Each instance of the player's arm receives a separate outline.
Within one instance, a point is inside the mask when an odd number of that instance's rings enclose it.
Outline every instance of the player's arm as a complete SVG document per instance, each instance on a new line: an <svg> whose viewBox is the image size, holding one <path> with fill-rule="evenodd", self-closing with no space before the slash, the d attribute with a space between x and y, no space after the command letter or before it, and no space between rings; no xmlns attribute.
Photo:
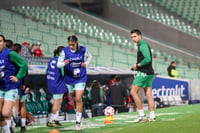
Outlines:
<svg viewBox="0 0 200 133"><path fill-rule="evenodd" d="M65 58L65 54L63 49L59 57L58 58L57 67L60 68L64 67L66 65Z"/></svg>
<svg viewBox="0 0 200 133"><path fill-rule="evenodd" d="M86 51L84 57L85 57L84 61L83 65L84 63L84 67L87 67L89 64L92 58L92 56L90 52L86 49Z"/></svg>
<svg viewBox="0 0 200 133"><path fill-rule="evenodd" d="M151 62L151 57L148 45L144 45L140 47L140 51L144 57L144 58L141 62L137 64L137 68L138 67L144 66Z"/></svg>
<svg viewBox="0 0 200 133"><path fill-rule="evenodd" d="M12 50L9 54L10 60L16 64L19 68L19 70L16 75L17 76L13 75L14 76L19 80L23 78L26 74L28 67L28 66L24 58L17 53L13 51Z"/></svg>

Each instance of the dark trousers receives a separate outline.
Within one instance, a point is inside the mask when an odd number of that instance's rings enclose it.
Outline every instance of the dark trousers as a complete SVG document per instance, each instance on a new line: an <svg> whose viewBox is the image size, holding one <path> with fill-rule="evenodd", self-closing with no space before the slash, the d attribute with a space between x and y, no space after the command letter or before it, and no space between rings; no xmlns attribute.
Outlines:
<svg viewBox="0 0 200 133"><path fill-rule="evenodd" d="M103 113L103 106L98 103L97 104L93 104L92 107L92 117L99 116L101 116Z"/></svg>
<svg viewBox="0 0 200 133"><path fill-rule="evenodd" d="M125 112L125 106L123 105L111 105L114 109L115 111L115 115L117 111L119 113Z"/></svg>

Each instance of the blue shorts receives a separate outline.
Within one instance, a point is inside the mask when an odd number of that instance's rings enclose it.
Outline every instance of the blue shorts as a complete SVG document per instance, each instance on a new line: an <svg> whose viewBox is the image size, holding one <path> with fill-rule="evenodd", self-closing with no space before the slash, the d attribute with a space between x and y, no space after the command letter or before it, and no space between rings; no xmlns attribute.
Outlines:
<svg viewBox="0 0 200 133"><path fill-rule="evenodd" d="M53 94L53 100L57 100L58 99L63 98L63 94Z"/></svg>
<svg viewBox="0 0 200 133"><path fill-rule="evenodd" d="M13 89L9 90L0 90L0 99L9 100L14 101L15 102L18 97L18 89Z"/></svg>
<svg viewBox="0 0 200 133"><path fill-rule="evenodd" d="M85 88L86 83L82 82L83 83L79 83L72 85L66 84L67 87L69 92L70 93L74 92L76 90L84 90Z"/></svg>

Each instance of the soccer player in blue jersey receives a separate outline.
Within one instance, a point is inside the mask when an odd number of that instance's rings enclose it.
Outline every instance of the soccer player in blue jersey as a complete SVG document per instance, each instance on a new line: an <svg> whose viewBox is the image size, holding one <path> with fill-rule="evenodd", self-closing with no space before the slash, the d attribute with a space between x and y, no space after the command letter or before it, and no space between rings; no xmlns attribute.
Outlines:
<svg viewBox="0 0 200 133"><path fill-rule="evenodd" d="M7 124L6 119L11 117L12 115L12 109L14 105L14 103L17 97L18 91L17 86L18 88L18 81L24 77L26 73L28 67L26 61L18 54L17 53L6 48L5 47L5 37L2 35L0 35L0 126L2 127L3 131L3 133L10 133L10 123L8 123Z"/></svg>
<svg viewBox="0 0 200 133"><path fill-rule="evenodd" d="M64 67L65 73L65 81L68 88L70 94L74 97L74 101L76 104L76 130L81 130L82 128L82 109L83 105L82 101L82 97L86 83L87 79L87 75L86 68L90 62L90 61L92 57L91 55L86 48L87 47L81 46L79 46L78 42L78 38L74 35L68 37L68 46L63 49L61 53L61 55L58 59L58 61L57 66L60 68Z"/></svg>
<svg viewBox="0 0 200 133"><path fill-rule="evenodd" d="M67 90L67 88L65 84L64 77L64 72L62 76L61 68L60 70L57 66L58 58L61 52L64 47L65 46L59 46L58 48L54 50L54 57L49 60L46 74L47 84L48 92L53 95L53 105L51 111L51 115L50 113L49 118L47 124L48 127L53 127L53 124L55 124L59 126L61 126L61 124L58 120L58 112L60 108L60 106L62 102L63 95Z"/></svg>
<svg viewBox="0 0 200 133"><path fill-rule="evenodd" d="M21 126L21 132L25 132L26 130L26 112L27 114L25 107L25 103L27 95L27 94L29 91L30 85L28 77L28 69L26 73L26 75L22 78L24 79L17 81L21 83L19 83L18 92L18 96L19 96L16 101L15 104L15 106L17 114L17 116L20 110ZM13 46L13 51L17 52L20 56L22 53L22 46L20 44L16 43Z"/></svg>

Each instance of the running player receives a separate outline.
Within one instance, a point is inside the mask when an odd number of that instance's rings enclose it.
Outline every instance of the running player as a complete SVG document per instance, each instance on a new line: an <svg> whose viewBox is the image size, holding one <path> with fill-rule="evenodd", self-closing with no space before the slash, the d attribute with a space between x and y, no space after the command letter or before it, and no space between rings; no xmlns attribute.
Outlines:
<svg viewBox="0 0 200 133"><path fill-rule="evenodd" d="M48 65L47 71L46 74L47 84L48 92L53 95L53 105L51 111L51 115L50 113L49 118L47 124L48 127L53 127L53 124L55 124L59 126L61 126L61 124L58 120L58 112L60 108L61 102L62 104L63 95L67 90L67 88L64 81L64 75L62 75L61 70L62 69L57 68L58 55L59 57L64 46L59 46L58 48L54 50L54 57L49 60Z"/></svg>
<svg viewBox="0 0 200 133"><path fill-rule="evenodd" d="M20 82L21 82L18 88L18 93L19 97L16 101L15 106L17 114L19 113L20 110L21 126L21 132L26 132L26 112L27 114L25 107L25 103L27 95L27 94L29 91L30 85L28 77L28 71L27 69L26 75L24 77ZM13 50L19 54L20 56L22 53L22 46L20 44L16 43L13 46Z"/></svg>
<svg viewBox="0 0 200 133"><path fill-rule="evenodd" d="M17 53L6 48L5 47L5 37L2 35L0 35L0 126L2 127L3 131L3 133L10 133L10 123L7 123L6 120L7 118L11 118L12 114L12 110L14 105L14 103L17 97L18 91L17 89L18 85L18 80L22 79L25 75L28 67L26 61L18 54Z"/></svg>
<svg viewBox="0 0 200 133"><path fill-rule="evenodd" d="M142 38L142 35L140 31L140 30L135 29L137 30L133 30L129 33L131 33L131 37L134 42L137 43L138 47L137 58L137 63L134 65L133 65L131 69L133 69L137 71L137 73L134 79L134 81L131 89L131 93L134 99L139 113L139 117L134 122L146 121L146 116L143 109L142 101L138 93L141 87L142 89L143 87L146 96L148 100L149 107L150 113L150 117L149 121L155 121L154 105L154 101L152 95L152 82L154 75L154 71L152 67L152 56L150 47L147 44Z"/></svg>
<svg viewBox="0 0 200 133"><path fill-rule="evenodd" d="M87 75L86 68L90 62L90 61L92 57L91 55L86 48L86 47L78 45L78 38L74 35L68 37L68 46L64 48L62 52L60 57L58 59L58 63L57 65L59 68L64 67L65 69L65 81L69 91L74 98L74 102L76 103L76 130L81 130L82 128L82 109L83 105L82 101L82 97L86 83L87 79Z"/></svg>

